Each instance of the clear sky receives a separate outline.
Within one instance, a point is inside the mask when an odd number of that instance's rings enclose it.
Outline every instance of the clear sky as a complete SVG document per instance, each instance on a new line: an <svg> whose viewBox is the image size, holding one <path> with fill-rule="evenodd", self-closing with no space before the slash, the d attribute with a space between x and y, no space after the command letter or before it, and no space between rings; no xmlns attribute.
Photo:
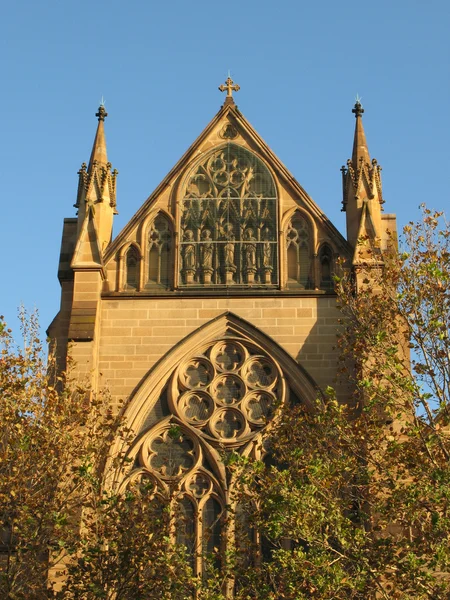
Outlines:
<svg viewBox="0 0 450 600"><path fill-rule="evenodd" d="M354 121L351 111L357 93L363 98L365 128L370 152L382 166L386 212L396 212L400 226L419 216L419 203L450 212L449 189L450 79L450 2L446 0L380 0L372 2L280 0L170 1L2 0L0 29L2 90L0 101L1 236L0 310L14 327L17 305L39 309L44 330L58 311L60 296L57 269L63 217L74 217L78 169L83 161L88 162L97 121L94 115L103 95L109 116L106 121L109 160L119 170L117 202L119 211L114 230L117 234L220 108L224 98L217 88L226 78L228 70L241 88L235 99L241 111L340 231L345 234L345 216L341 211L341 167L351 155Z"/></svg>

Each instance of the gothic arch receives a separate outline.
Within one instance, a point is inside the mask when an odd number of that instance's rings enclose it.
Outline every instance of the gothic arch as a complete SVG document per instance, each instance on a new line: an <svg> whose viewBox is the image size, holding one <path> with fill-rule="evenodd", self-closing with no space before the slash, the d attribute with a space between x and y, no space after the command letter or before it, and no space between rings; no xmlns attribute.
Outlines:
<svg viewBox="0 0 450 600"><path fill-rule="evenodd" d="M304 368L270 337L250 323L233 313L227 311L203 325L180 341L176 346L164 355L150 370L133 393L124 409L124 416L129 427L137 434L141 428L155 395L159 394L175 369L187 356L193 353L204 344L231 337L235 337L259 346L263 351L270 354L279 364L293 391L308 408L313 409L314 403L320 393L318 386Z"/></svg>
<svg viewBox="0 0 450 600"><path fill-rule="evenodd" d="M285 236L287 229L289 223L296 212L299 212L304 219L309 223L313 237L313 251L315 252L317 248L318 240L318 229L317 224L315 220L307 210L300 206L297 206L288 210L283 214L281 224L281 229Z"/></svg>
<svg viewBox="0 0 450 600"><path fill-rule="evenodd" d="M175 221L173 215L165 209L157 207L153 207L141 223L139 229L139 238L141 242L142 247L144 247L144 243L145 237L148 231L149 226L151 223L160 214L166 218L170 224L173 231L175 230Z"/></svg>
<svg viewBox="0 0 450 600"><path fill-rule="evenodd" d="M195 162L186 170L178 188L179 207L177 217L179 235L178 242L178 264L177 283L179 287L192 286L279 286L278 232L279 228L278 203L279 194L275 178L266 163L257 154L242 146L229 142L215 148Z"/></svg>
<svg viewBox="0 0 450 600"><path fill-rule="evenodd" d="M316 251L317 229L316 224L309 214L298 208L289 212L289 217L284 219L284 232L285 242L284 247L285 265L286 267L285 278L287 286L295 286L304 289L312 289L317 288L315 270L316 272Z"/></svg>
<svg viewBox="0 0 450 600"><path fill-rule="evenodd" d="M263 157L261 155L250 148L234 142L225 142L216 146L204 153L202 153L200 157L198 155L193 158L186 167L183 172L177 183L176 189L174 189L174 193L178 197L183 194L183 190L185 190L190 178L195 170L207 159L208 159L217 152L224 150L230 145L239 148L255 157L264 167L270 174L275 190L275 194L278 199L281 195L281 191L276 174L271 164Z"/></svg>
<svg viewBox="0 0 450 600"><path fill-rule="evenodd" d="M223 448L233 449L244 455L263 456L265 434L280 415L280 408L292 400L289 393L312 410L319 391L312 379L299 364L268 336L240 317L227 312L202 326L182 340L157 363L144 378L124 409L125 422L134 435L132 443L126 446L118 439L112 456L122 455L125 459L107 485L122 491L130 482L151 481L154 495L170 500L174 521L181 514L179 526L193 518L196 525L183 533L181 541L186 545L192 535L192 559L197 575L204 569L204 556L214 547L230 541L220 528L232 499L222 458Z"/></svg>
<svg viewBox="0 0 450 600"><path fill-rule="evenodd" d="M134 241L129 241L121 247L118 253L118 262L117 271L118 275L117 282L117 291L126 291L128 288L128 270L127 259L130 252L134 254L137 261L136 268L136 274L137 276L135 289L136 291L140 289L140 275L142 260L142 255L140 245Z"/></svg>
<svg viewBox="0 0 450 600"><path fill-rule="evenodd" d="M146 218L141 227L140 234L142 242L143 252L142 287L162 287L167 289L173 287L174 277L174 224L172 216L164 210L155 210Z"/></svg>

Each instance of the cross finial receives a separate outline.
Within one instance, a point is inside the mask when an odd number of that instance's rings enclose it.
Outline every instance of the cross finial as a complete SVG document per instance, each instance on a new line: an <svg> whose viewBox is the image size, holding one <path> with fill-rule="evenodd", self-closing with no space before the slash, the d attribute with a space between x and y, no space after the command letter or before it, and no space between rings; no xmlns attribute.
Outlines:
<svg viewBox="0 0 450 600"><path fill-rule="evenodd" d="M103 97L102 96L102 101L95 116L99 118L97 119L100 121L104 121L108 114L105 109L103 101Z"/></svg>
<svg viewBox="0 0 450 600"><path fill-rule="evenodd" d="M362 97L361 99L358 93L356 96L356 101L353 109L352 110L352 114L353 112L355 114L355 118L360 117L361 117L364 112L364 110L361 103Z"/></svg>
<svg viewBox="0 0 450 600"><path fill-rule="evenodd" d="M232 97L232 92L235 91L239 91L240 87L239 85L234 83L229 74L225 84L221 84L218 89L222 92L227 91L227 99Z"/></svg>

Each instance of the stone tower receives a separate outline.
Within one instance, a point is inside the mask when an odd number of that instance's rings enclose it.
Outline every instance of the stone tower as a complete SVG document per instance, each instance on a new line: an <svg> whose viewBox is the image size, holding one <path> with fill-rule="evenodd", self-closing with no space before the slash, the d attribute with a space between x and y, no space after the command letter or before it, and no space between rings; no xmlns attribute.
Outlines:
<svg viewBox="0 0 450 600"><path fill-rule="evenodd" d="M90 379L94 390L107 385L114 404L125 399L125 416L136 437L127 451L132 460L129 472L112 484L123 488L131 478L149 477L163 494L176 482L183 514L200 525L192 529L192 545L218 546L220 517L229 500L225 470L220 458L221 448L232 448L246 455L260 456L274 406L290 402L312 403L323 388L335 384L337 367L336 334L338 314L332 279L338 256L357 269L370 256L377 266L388 239L385 230L395 231L395 217L382 214L380 167L370 158L363 127L361 102L355 104L356 125L352 157L342 170L347 228L347 240L337 230L236 107L233 95L239 88L230 78L219 88L227 94L221 109L120 233L112 240L116 175L107 159L104 123L107 113L102 105L97 112L98 126L89 163L80 168L77 200L78 218L65 219L58 275L62 286L61 308L49 329L64 367L68 341L80 376ZM196 571L202 571L202 556L196 555ZM169 434L175 424L181 435L175 439ZM343 400L347 391L342 387L338 392Z"/></svg>

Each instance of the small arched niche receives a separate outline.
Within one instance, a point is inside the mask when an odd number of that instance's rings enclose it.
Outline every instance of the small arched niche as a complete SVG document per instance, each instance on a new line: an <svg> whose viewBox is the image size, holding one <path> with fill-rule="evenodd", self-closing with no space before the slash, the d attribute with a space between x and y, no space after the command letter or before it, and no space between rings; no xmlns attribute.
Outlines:
<svg viewBox="0 0 450 600"><path fill-rule="evenodd" d="M319 255L320 277L320 288L329 291L333 290L334 288L333 274L334 270L334 259L333 252L330 246L326 243L320 248Z"/></svg>
<svg viewBox="0 0 450 600"><path fill-rule="evenodd" d="M311 228L308 222L298 210L292 216L288 224L286 235L287 281L288 286L297 287L301 289L312 289L312 241Z"/></svg>
<svg viewBox="0 0 450 600"><path fill-rule="evenodd" d="M138 290L139 286L140 264L140 254L135 246L131 245L127 251L125 259L125 286L124 286L126 290Z"/></svg>
<svg viewBox="0 0 450 600"><path fill-rule="evenodd" d="M150 224L148 231L147 269L145 287L160 287L168 289L172 286L173 278L172 239L173 238L171 225L168 218L163 214L160 212Z"/></svg>

